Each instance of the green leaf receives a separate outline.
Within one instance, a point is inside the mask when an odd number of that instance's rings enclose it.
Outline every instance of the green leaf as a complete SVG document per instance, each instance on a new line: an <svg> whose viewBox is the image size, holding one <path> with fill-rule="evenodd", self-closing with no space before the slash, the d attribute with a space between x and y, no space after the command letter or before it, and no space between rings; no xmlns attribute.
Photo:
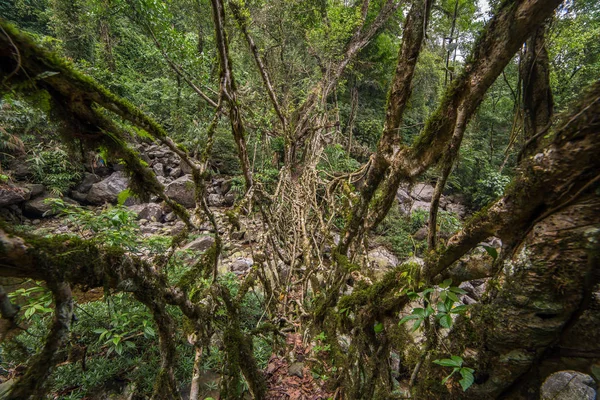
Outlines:
<svg viewBox="0 0 600 400"><path fill-rule="evenodd" d="M452 292L459 294L465 294L468 293L464 290L458 287L451 287L448 289Z"/></svg>
<svg viewBox="0 0 600 400"><path fill-rule="evenodd" d="M148 326L147 325L144 329L144 336L147 338L152 338L155 336L155 332L152 327Z"/></svg>
<svg viewBox="0 0 600 400"><path fill-rule="evenodd" d="M448 298L449 298L455 302L459 302L459 299L455 293L449 291L448 294L447 292Z"/></svg>
<svg viewBox="0 0 600 400"><path fill-rule="evenodd" d="M482 246L486 251L493 259L494 260L496 260L498 256L498 252L497 251L494 247L485 245L482 245Z"/></svg>
<svg viewBox="0 0 600 400"><path fill-rule="evenodd" d="M421 319L417 319L415 322L411 331L412 332L416 331L420 326L423 320Z"/></svg>
<svg viewBox="0 0 600 400"><path fill-rule="evenodd" d="M451 280L450 278L445 280L439 285L440 287L440 288L444 289L448 288L451 284L452 282L452 278Z"/></svg>
<svg viewBox="0 0 600 400"><path fill-rule="evenodd" d="M461 305L453 308L449 311L450 313L459 314L463 313L467 311L469 307L468 305Z"/></svg>
<svg viewBox="0 0 600 400"><path fill-rule="evenodd" d="M448 312L448 310L443 302L438 302L436 306L438 311L439 312L444 313Z"/></svg>
<svg viewBox="0 0 600 400"><path fill-rule="evenodd" d="M410 300L415 300L419 298L420 297L419 294L413 291L412 292L408 292L407 295L408 296Z"/></svg>
<svg viewBox="0 0 600 400"><path fill-rule="evenodd" d="M127 199L133 195L132 191L130 189L126 189L122 191L121 191L118 196L117 198L118 204L122 206L127 200ZM118 214L114 216L117 218L118 220L120 216Z"/></svg>
<svg viewBox="0 0 600 400"><path fill-rule="evenodd" d="M451 327L452 323L452 319L450 315L446 314L440 318L440 325L445 328L449 329Z"/></svg>
<svg viewBox="0 0 600 400"><path fill-rule="evenodd" d="M452 355L450 358L457 363L457 366L462 366L463 360L462 358L458 356Z"/></svg>
<svg viewBox="0 0 600 400"><path fill-rule="evenodd" d="M446 383L454 374L455 373L460 369L458 368L454 368L452 372L441 381L442 385Z"/></svg>
<svg viewBox="0 0 600 400"><path fill-rule="evenodd" d="M418 316L422 318L424 318L426 316L425 311L425 309L421 308L417 308L413 309L413 314Z"/></svg>
<svg viewBox="0 0 600 400"><path fill-rule="evenodd" d="M428 304L425 310L425 317L428 317L434 313L434 309Z"/></svg>
<svg viewBox="0 0 600 400"><path fill-rule="evenodd" d="M462 364L462 358L460 362L461 363L459 363L452 359L442 359L440 360L434 360L433 362L436 364L447 367L458 367L460 368Z"/></svg>
<svg viewBox="0 0 600 400"><path fill-rule="evenodd" d="M404 317L399 321L399 325L401 325L409 321L410 320L419 319L420 317L416 315L411 314Z"/></svg>
<svg viewBox="0 0 600 400"><path fill-rule="evenodd" d="M100 334L105 333L107 330L104 328L98 328L93 330L93 333Z"/></svg>
<svg viewBox="0 0 600 400"><path fill-rule="evenodd" d="M379 333L383 331L384 330L384 326L382 322L379 322L375 324L374 329L375 333Z"/></svg>
<svg viewBox="0 0 600 400"><path fill-rule="evenodd" d="M469 368L461 368L460 371L462 378L459 382L463 390L464 391L465 391L470 387L471 387L474 382L473 370Z"/></svg>

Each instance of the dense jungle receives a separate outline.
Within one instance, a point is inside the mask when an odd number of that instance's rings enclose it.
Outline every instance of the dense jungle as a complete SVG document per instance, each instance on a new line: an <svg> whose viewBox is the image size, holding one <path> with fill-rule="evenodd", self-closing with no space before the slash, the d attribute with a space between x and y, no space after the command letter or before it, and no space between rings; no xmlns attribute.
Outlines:
<svg viewBox="0 0 600 400"><path fill-rule="evenodd" d="M0 399L236 400L493 399L594 400L600 379L600 2L593 0L1 0L0 9Z"/></svg>

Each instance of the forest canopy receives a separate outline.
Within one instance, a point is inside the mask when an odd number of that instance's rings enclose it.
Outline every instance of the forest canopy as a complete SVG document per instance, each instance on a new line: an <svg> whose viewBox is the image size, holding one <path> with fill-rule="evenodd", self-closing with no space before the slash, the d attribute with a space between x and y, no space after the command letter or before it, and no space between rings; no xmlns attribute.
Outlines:
<svg viewBox="0 0 600 400"><path fill-rule="evenodd" d="M594 398L600 378L600 64L600 3L590 0L7 0L0 7L0 398L249 399L387 399Z"/></svg>

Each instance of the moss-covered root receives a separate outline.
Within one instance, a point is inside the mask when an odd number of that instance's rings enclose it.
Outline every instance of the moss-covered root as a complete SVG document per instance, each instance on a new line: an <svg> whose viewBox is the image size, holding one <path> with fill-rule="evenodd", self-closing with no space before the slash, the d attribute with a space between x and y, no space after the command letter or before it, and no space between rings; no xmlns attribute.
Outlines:
<svg viewBox="0 0 600 400"><path fill-rule="evenodd" d="M55 282L49 281L48 286L52 291L55 303L55 308L54 319L52 323L50 331L43 349L35 358L28 368L25 374L13 387L6 399L17 400L40 399L44 397L44 385L47 379L57 362L57 351L66 345L73 313L73 304L70 284L63 282Z"/></svg>

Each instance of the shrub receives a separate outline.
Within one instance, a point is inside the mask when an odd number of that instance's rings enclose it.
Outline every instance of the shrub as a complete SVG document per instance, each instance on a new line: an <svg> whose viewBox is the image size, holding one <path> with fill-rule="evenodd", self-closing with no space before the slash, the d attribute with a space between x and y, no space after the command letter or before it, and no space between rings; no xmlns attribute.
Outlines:
<svg viewBox="0 0 600 400"><path fill-rule="evenodd" d="M82 168L77 166L71 162L70 158L66 151L57 146L43 150L28 159L28 164L30 165L34 179L38 182L44 184L48 190L56 194L64 194L76 183L82 178Z"/></svg>

